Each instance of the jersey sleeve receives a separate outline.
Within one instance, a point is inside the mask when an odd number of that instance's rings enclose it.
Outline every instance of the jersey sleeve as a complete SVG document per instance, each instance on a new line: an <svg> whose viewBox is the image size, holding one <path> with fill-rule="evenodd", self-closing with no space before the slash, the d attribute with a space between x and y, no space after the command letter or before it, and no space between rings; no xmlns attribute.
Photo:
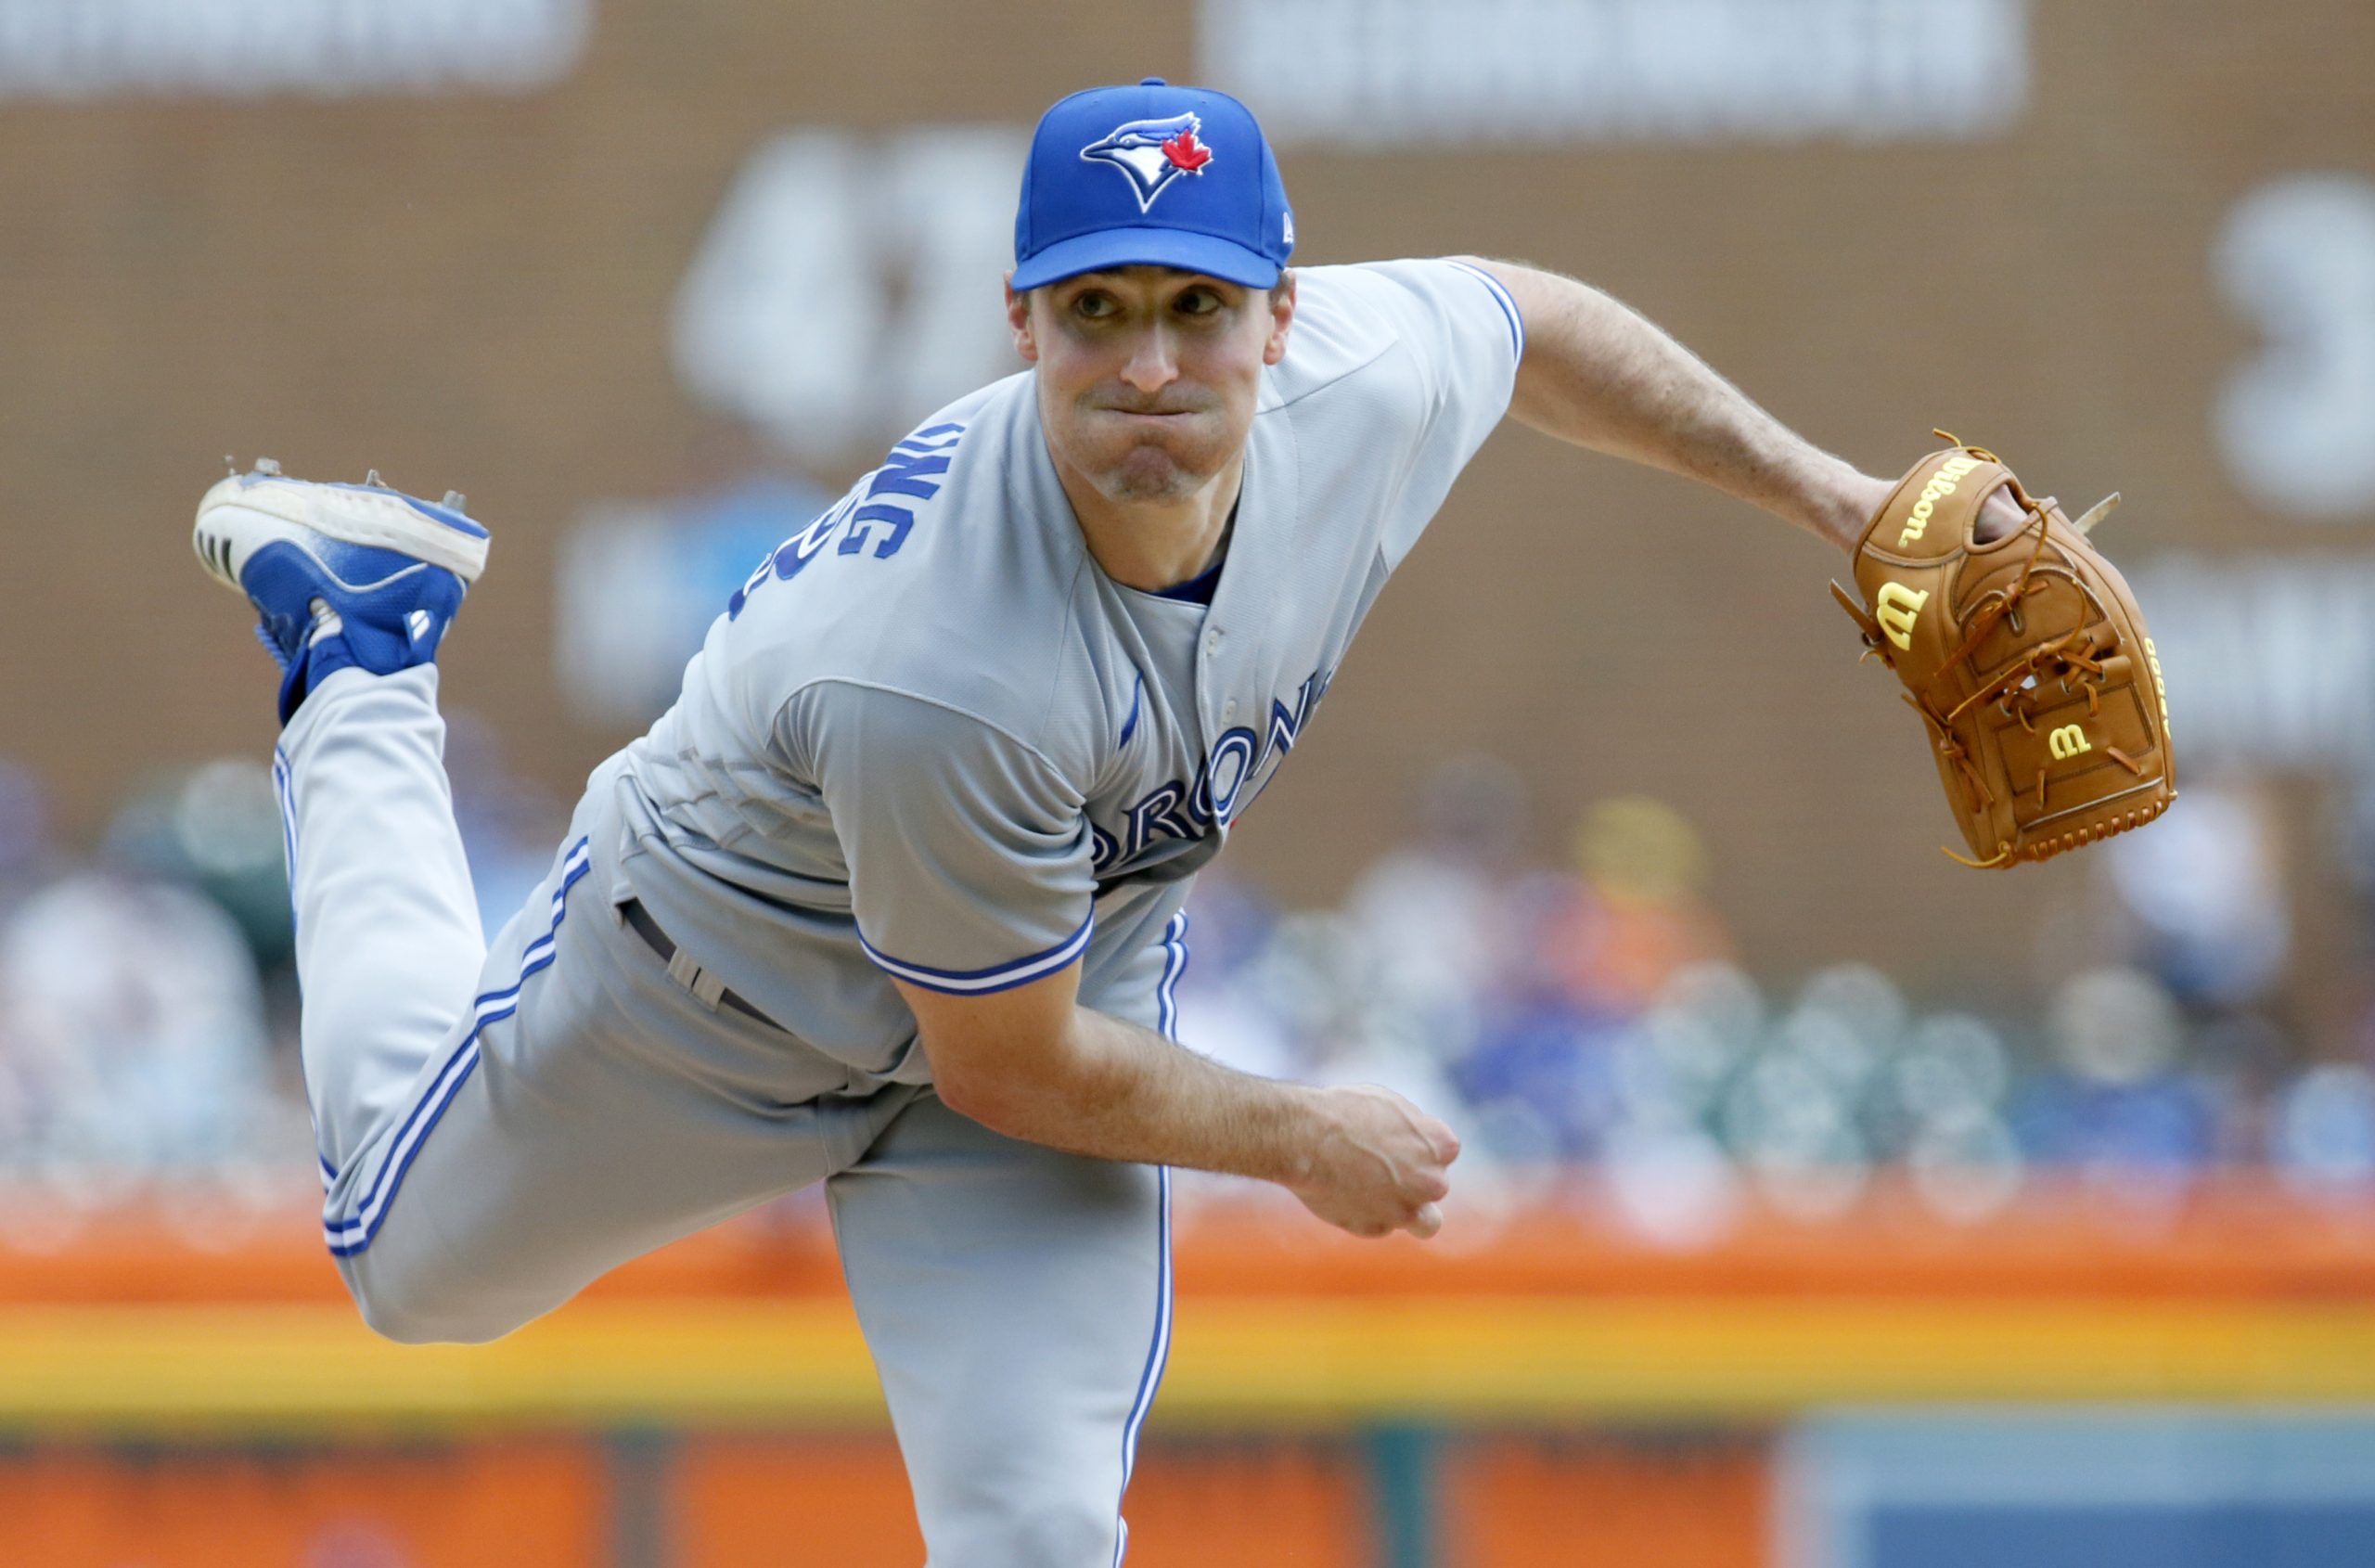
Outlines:
<svg viewBox="0 0 2375 1568"><path fill-rule="evenodd" d="M1524 348L1524 324L1510 292L1487 271L1463 260L1426 259L1369 263L1357 270L1370 276L1371 296L1390 315L1418 377L1425 408L1412 477L1419 482L1410 499L1423 503L1389 521L1383 543L1389 565L1396 565L1413 545L1457 475L1501 421L1508 406Z"/></svg>
<svg viewBox="0 0 2375 1568"><path fill-rule="evenodd" d="M1087 948L1091 929L1093 842L1082 798L1046 757L994 726L965 713L904 692L828 680L807 687L787 705L779 726L787 752L821 792L844 856L860 941L875 964L899 980L949 994L984 994L1026 983L1067 967Z"/></svg>

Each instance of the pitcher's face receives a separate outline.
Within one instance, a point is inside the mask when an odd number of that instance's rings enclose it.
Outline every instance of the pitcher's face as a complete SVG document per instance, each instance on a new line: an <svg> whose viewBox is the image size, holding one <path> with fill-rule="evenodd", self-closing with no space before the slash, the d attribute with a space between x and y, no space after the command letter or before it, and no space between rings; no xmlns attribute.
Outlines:
<svg viewBox="0 0 2375 1568"><path fill-rule="evenodd" d="M1008 289L1008 314L1020 353L1036 366L1042 424L1056 459L1116 504L1183 500L1221 473L1244 446L1250 432L1262 368L1282 357L1294 305L1291 276L1274 292L1166 267L1134 265L1069 277L1021 296Z"/></svg>

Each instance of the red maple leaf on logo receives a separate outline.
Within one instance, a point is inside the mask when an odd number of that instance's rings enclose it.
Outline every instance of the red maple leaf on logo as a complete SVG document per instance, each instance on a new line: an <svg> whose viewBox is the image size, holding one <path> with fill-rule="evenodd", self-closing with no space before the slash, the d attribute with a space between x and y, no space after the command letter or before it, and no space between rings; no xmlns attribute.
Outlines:
<svg viewBox="0 0 2375 1568"><path fill-rule="evenodd" d="M1177 136L1162 143L1162 150L1171 163L1185 172L1196 173L1211 161L1213 155L1211 149L1200 144L1193 129L1181 132Z"/></svg>

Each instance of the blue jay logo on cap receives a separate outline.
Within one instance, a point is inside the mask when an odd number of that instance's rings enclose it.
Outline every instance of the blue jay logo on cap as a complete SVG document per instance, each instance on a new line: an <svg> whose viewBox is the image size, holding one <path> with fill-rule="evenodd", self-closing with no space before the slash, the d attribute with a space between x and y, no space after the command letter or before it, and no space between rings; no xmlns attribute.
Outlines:
<svg viewBox="0 0 2375 1568"><path fill-rule="evenodd" d="M1166 118L1128 122L1080 151L1082 161L1108 163L1128 179L1143 213L1149 210L1156 198L1181 175L1200 174L1213 160L1213 151L1197 139L1202 124L1199 116L1191 112Z"/></svg>

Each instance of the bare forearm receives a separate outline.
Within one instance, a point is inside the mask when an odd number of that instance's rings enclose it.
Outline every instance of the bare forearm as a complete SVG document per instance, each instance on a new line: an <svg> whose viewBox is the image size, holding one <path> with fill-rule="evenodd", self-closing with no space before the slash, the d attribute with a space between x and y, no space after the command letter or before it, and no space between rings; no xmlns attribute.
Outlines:
<svg viewBox="0 0 2375 1568"><path fill-rule="evenodd" d="M1391 1091L1372 1086L1308 1086L1237 1073L1142 1028L1078 1006L1076 968L1007 991L960 998L893 980L915 1012L941 1097L949 1107L1008 1137L1097 1158L1232 1173L1285 1185L1314 1215L1357 1236L1373 1237L1402 1229L1423 1238L1435 1232L1459 1141L1447 1127Z"/></svg>
<svg viewBox="0 0 2375 1568"><path fill-rule="evenodd" d="M1509 263L1481 262L1508 286L1525 319L1526 347L1509 412L1521 422L1566 441L1703 482L1845 547L1887 494L1888 486L1796 435L1674 339L1624 304L1576 279Z"/></svg>
<svg viewBox="0 0 2375 1568"><path fill-rule="evenodd" d="M1331 1124L1320 1092L1307 1086L1233 1071L1147 1029L1076 1006L1070 1041L1037 1072L1010 1074L971 1086L956 1107L1008 1137L1100 1158L1211 1170L1292 1185L1307 1177Z"/></svg>

